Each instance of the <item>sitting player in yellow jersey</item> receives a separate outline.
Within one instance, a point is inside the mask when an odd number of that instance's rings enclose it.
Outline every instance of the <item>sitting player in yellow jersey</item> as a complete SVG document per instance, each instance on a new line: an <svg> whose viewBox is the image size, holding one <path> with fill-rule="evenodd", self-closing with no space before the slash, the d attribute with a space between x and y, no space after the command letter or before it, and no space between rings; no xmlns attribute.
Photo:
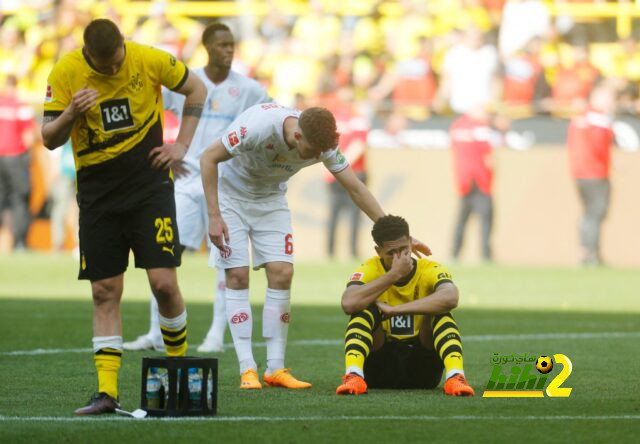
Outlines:
<svg viewBox="0 0 640 444"><path fill-rule="evenodd" d="M434 389L440 382L444 367L446 374L444 393L451 396L474 396L474 391L464 378L461 338L457 325L450 312L458 304L458 292L446 267L425 258L417 259L411 258L411 239L407 222L401 217L389 215L377 219L371 231L378 255L368 260L353 273L342 298L342 309L351 316L345 335L345 352L346 374L341 385L336 389L337 394L365 394L368 388L407 389Z"/></svg>

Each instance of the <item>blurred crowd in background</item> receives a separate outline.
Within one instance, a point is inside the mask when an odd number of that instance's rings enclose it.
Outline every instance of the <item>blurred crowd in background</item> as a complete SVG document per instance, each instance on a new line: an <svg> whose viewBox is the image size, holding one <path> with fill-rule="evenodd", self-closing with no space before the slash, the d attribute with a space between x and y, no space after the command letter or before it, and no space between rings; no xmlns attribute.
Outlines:
<svg viewBox="0 0 640 444"><path fill-rule="evenodd" d="M204 66L208 57L200 44L201 30L210 20L220 19L231 27L238 42L233 69L259 80L277 102L301 108L318 104L334 111L341 125L351 125L354 133L368 128L375 121L392 133L408 126L408 122L424 122L434 115L461 115L481 105L496 110L512 119L534 115L571 116L583 111L594 85L605 82L617 92L617 112L634 115L640 110L639 88L640 76L640 26L633 26L621 33L615 17L595 15L586 19L551 12L560 4L575 3L570 0L399 0L395 1L361 0L265 1L259 13L218 16L216 2L205 2L212 10L204 16L171 13L171 2L148 2L147 14L140 14L124 0L95 1L91 0L5 0L0 11L0 76L2 113L10 107L23 135L19 150L30 156L32 167L36 156L50 156L39 164L41 195L34 195L33 187L14 198L5 191L0 202L0 210L11 207L13 199L30 199L29 213L64 211L57 223L73 220L74 214L56 207L56 195L69 199L70 149L38 153L32 148L38 144L40 118L47 76L58 57L82 45L82 31L92 18L100 16L114 20L128 39L157 46L178 56L191 67ZM64 235L57 226L51 234L53 248L65 249ZM13 230L13 245L25 247L25 229ZM238 0L235 11L240 11L258 3ZM10 222L16 224L15 214L3 219ZM220 8L231 2L219 2Z"/></svg>

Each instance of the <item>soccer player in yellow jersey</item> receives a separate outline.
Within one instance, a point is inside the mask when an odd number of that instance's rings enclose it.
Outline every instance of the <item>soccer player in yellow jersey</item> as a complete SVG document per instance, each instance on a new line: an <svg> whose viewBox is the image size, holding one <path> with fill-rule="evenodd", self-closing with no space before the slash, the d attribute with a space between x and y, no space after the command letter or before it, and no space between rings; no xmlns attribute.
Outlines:
<svg viewBox="0 0 640 444"><path fill-rule="evenodd" d="M167 356L183 356L187 350L186 332L187 314L177 281L176 268L180 263L181 252L175 212L173 174L183 172L182 162L198 122L206 95L205 86L197 76L190 75L185 65L166 52L124 40L117 26L107 19L96 19L84 29L84 47L69 53L56 63L48 79L42 133L45 146L51 150L61 146L71 137L77 173L78 200L80 211L80 278L90 280L93 299L93 349L98 378L98 391L86 406L76 410L75 414L84 415L114 412L118 405L117 383L122 353L122 331L119 305L123 289L123 275L128 265L129 251L133 249L136 267L146 269L152 291L158 301L161 327ZM186 96L181 127L175 144L162 144L162 84Z"/></svg>
<svg viewBox="0 0 640 444"><path fill-rule="evenodd" d="M375 221L372 232L378 255L368 260L353 273L342 298L342 309L351 316L345 335L345 352L346 374L341 385L336 389L337 394L365 394L368 388L415 389L434 389L440 382L444 368L446 375L444 393L451 396L473 396L474 392L464 377L461 339L457 325L450 312L458 304L458 291L448 270L440 264L425 258L415 259L411 257L411 239L407 222L402 217L387 215Z"/></svg>

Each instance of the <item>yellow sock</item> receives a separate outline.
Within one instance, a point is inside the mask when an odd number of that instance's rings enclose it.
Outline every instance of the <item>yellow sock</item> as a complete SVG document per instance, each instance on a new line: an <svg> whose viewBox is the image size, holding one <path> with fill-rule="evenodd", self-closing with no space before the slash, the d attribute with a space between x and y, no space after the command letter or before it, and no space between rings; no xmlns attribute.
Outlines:
<svg viewBox="0 0 640 444"><path fill-rule="evenodd" d="M161 325L161 331L166 351L166 356L176 357L185 356L187 351L188 344L186 338L187 334L186 321L184 325L181 329L171 329Z"/></svg>
<svg viewBox="0 0 640 444"><path fill-rule="evenodd" d="M432 326L435 350L441 358L444 364L447 378L457 373L464 373L463 366L462 347L460 333L457 324L450 313L443 314L434 316L432 320Z"/></svg>
<svg viewBox="0 0 640 444"><path fill-rule="evenodd" d="M118 395L118 373L121 363L122 352L123 351L111 348L100 348L94 355L94 360L98 375L98 392L103 392L117 399Z"/></svg>
<svg viewBox="0 0 640 444"><path fill-rule="evenodd" d="M363 371L365 359L371 351L373 339L373 331L380 325L381 319L378 309L374 306L371 306L361 312L354 314L351 318L348 324L345 335L345 361L346 373L357 373L363 376Z"/></svg>

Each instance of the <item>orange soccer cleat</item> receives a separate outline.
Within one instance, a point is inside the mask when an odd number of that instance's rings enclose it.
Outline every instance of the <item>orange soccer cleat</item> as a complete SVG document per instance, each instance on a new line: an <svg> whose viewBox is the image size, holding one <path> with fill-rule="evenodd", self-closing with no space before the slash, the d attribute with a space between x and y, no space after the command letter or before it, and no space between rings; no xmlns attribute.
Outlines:
<svg viewBox="0 0 640 444"><path fill-rule="evenodd" d="M249 369L241 374L241 378L240 389L262 389L262 386L259 380L257 371L254 369Z"/></svg>
<svg viewBox="0 0 640 444"><path fill-rule="evenodd" d="M444 387L444 393L449 396L474 396L474 392L473 388L469 385L465 378L463 374L457 374L446 380Z"/></svg>
<svg viewBox="0 0 640 444"><path fill-rule="evenodd" d="M344 395L349 394L358 395L367 393L367 385L364 379L359 375L355 373L350 373L342 377L343 383L336 390L336 395Z"/></svg>
<svg viewBox="0 0 640 444"><path fill-rule="evenodd" d="M291 369L283 368L276 371L270 376L265 374L264 375L263 379L266 385L274 387L280 387L294 389L302 389L309 388L313 385L307 382L297 380L290 372Z"/></svg>

